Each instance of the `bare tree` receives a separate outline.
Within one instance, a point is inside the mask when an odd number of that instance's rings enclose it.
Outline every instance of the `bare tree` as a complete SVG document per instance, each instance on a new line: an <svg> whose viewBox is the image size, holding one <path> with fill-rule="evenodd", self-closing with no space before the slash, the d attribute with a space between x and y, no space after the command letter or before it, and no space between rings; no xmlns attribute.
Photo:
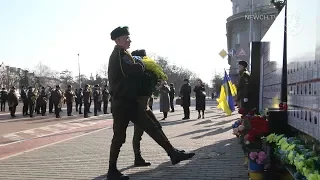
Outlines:
<svg viewBox="0 0 320 180"><path fill-rule="evenodd" d="M39 63L36 67L35 66L34 72L36 76L41 77L52 77L53 72L51 68L49 66L45 65L40 62Z"/></svg>
<svg viewBox="0 0 320 180"><path fill-rule="evenodd" d="M72 72L66 69L67 70L62 71L60 74L60 79L63 85L64 87L65 85L65 88L69 85L74 83L73 76L72 77Z"/></svg>
<svg viewBox="0 0 320 180"><path fill-rule="evenodd" d="M99 75L101 75L103 79L104 78L108 78L108 63L104 63L106 64L102 64L100 69L99 70Z"/></svg>

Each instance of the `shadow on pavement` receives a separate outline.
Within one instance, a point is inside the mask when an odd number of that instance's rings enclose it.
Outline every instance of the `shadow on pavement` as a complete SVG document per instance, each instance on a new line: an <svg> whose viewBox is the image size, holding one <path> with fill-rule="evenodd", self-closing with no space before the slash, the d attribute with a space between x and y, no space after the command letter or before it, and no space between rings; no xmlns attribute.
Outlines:
<svg viewBox="0 0 320 180"><path fill-rule="evenodd" d="M211 145L200 148L194 151L196 154L192 159L183 163L183 162L178 165L172 166L170 162L166 162L161 164L153 169L139 172L131 174L129 174L131 180L145 180L156 179L161 180L176 179L180 179L209 180L221 180L221 178L226 179L235 179L239 180L248 179L247 171L242 167L243 159L243 155L238 144L238 142L235 138L221 141ZM106 173L93 179L94 180L106 180ZM135 168L131 166L119 170L124 171L133 168Z"/></svg>
<svg viewBox="0 0 320 180"><path fill-rule="evenodd" d="M208 129L204 129L196 130L191 132L185 133L171 138L174 138L186 136L195 134L209 131L214 130L211 128L206 128Z"/></svg>
<svg viewBox="0 0 320 180"><path fill-rule="evenodd" d="M223 133L230 130L232 128L230 127L226 128L222 128L214 129L214 131L211 131L199 136L192 137L191 139L198 139L202 138L206 136L212 136ZM212 128L209 129L212 130Z"/></svg>

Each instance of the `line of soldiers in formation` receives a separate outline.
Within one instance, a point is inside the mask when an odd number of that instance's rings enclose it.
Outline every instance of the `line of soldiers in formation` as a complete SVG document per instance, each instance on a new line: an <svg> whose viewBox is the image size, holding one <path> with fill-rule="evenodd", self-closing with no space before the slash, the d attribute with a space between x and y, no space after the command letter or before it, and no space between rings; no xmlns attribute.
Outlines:
<svg viewBox="0 0 320 180"><path fill-rule="evenodd" d="M98 112L101 112L103 107L103 113L108 115L108 102L111 101L109 91L107 85L101 90L99 85L95 85L91 90L90 85L85 85L84 89L80 88L73 91L71 85L68 85L67 89L63 92L58 84L54 90L50 86L48 91L46 91L45 86L38 90L30 86L26 90L23 86L20 93L23 104L22 112L23 116L27 116L34 117L34 113L40 114L46 117L47 105L49 102L49 113L55 112L56 118L60 118L61 107L66 103L67 109L67 116L73 116L72 111L74 102L75 102L76 112L79 112L79 114L84 114L84 118L89 118L88 113L91 113L90 108L93 101L94 108L94 116L98 116ZM16 94L16 89L13 85L7 95L4 89L1 91L1 111L5 109L5 102L7 99L10 112L12 118L16 117L15 112L16 112L16 108L19 103L18 98ZM83 113L82 112L82 106L84 106ZM4 101L2 101L3 97Z"/></svg>

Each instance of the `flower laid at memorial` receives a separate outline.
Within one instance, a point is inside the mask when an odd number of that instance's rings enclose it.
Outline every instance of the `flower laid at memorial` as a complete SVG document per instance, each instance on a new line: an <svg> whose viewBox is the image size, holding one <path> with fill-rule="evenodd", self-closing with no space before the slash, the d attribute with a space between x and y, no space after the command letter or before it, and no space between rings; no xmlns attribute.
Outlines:
<svg viewBox="0 0 320 180"><path fill-rule="evenodd" d="M296 171L294 175L296 179L316 180L320 180L320 157L313 151L306 146L303 141L295 137L287 137L283 134L279 135L273 133L266 137L265 141L273 145L275 149L276 155L284 165L293 166Z"/></svg>

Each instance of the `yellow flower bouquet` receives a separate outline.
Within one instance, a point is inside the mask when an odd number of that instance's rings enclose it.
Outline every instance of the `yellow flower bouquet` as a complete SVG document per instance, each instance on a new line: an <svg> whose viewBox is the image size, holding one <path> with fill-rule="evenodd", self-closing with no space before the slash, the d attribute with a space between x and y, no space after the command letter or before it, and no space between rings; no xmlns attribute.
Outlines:
<svg viewBox="0 0 320 180"><path fill-rule="evenodd" d="M142 77L141 90L140 95L145 96L151 96L152 94L156 89L156 87L158 80L167 80L168 78L166 74L164 72L161 66L157 64L154 60L146 56L141 57L137 56L133 56L134 59L143 62L145 69L144 75Z"/></svg>
<svg viewBox="0 0 320 180"><path fill-rule="evenodd" d="M145 55L142 59L143 64L144 62L145 68L145 69L155 75L158 79L159 80L167 80L168 78L166 74L164 72L161 66L158 64L152 59L146 56Z"/></svg>

